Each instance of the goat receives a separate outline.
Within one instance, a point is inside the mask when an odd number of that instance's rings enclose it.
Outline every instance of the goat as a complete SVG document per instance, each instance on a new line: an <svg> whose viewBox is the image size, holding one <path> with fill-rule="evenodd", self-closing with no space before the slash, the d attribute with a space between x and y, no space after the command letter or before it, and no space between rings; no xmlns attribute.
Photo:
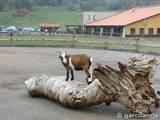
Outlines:
<svg viewBox="0 0 160 120"><path fill-rule="evenodd" d="M57 52L61 54L60 55L59 57L67 72L66 71L67 78L66 76L66 81L70 80L69 79L69 73L71 73L71 80L74 80L74 76L73 71L74 69L78 71L79 70L84 70L85 74L86 72L87 77L86 79L88 84L90 84L92 81L92 69L93 57L88 56L85 54L79 54L75 55L67 54L57 51Z"/></svg>

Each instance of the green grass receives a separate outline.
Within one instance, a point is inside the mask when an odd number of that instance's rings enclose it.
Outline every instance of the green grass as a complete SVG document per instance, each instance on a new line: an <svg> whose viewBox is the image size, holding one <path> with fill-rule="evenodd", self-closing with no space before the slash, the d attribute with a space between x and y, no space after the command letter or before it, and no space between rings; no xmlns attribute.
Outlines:
<svg viewBox="0 0 160 120"><path fill-rule="evenodd" d="M12 43L14 45L29 45L27 46L32 45L44 45L44 43L47 47L47 45L51 45L56 46L56 45L69 46L73 45L73 42L60 41L46 40L45 41L41 40L13 40ZM11 40L0 40L0 45L11 45ZM75 42L75 44L74 42L75 46L85 46L85 43L79 42Z"/></svg>
<svg viewBox="0 0 160 120"><path fill-rule="evenodd" d="M87 42L93 42L91 43L98 42L100 45L102 41L103 42L107 42L106 43L108 42L114 44L135 44L136 42L134 38L130 39L124 38L109 38L97 36L89 35L76 35L75 39L76 41ZM23 41L28 40L51 40L55 41L53 40L59 41L57 40L62 41L71 41L73 40L73 36L71 35L62 35L64 36L58 35L53 35L49 36L51 35L43 36L39 35L31 36L22 36L14 35L13 38L13 40L25 40ZM159 38L152 38L146 39L144 38L140 40L139 41L138 43L142 45L149 45L160 46ZM0 35L0 40L10 40L10 37L7 35Z"/></svg>
<svg viewBox="0 0 160 120"><path fill-rule="evenodd" d="M82 22L83 17L82 16L82 12L78 12L64 11L49 11L45 12L41 11L39 12L31 12L30 15L23 18L24 17L15 17L11 15L11 12L1 12L0 15L0 25L6 25L23 26L39 26L39 24L44 23L51 23L60 24L62 28L65 28L65 25L71 25L71 24L75 25L79 24L79 20L81 25L83 21Z"/></svg>

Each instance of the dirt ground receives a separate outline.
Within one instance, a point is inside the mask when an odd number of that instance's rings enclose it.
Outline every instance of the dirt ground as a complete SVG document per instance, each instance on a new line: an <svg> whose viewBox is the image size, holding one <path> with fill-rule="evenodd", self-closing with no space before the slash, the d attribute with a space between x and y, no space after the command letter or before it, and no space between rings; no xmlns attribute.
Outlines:
<svg viewBox="0 0 160 120"><path fill-rule="evenodd" d="M36 98L30 97L28 93L24 84L24 81L35 75L45 74L49 76L65 76L65 70L58 58L58 53L56 53L57 50L62 51L66 50L67 53L76 54L85 53L94 57L94 68L96 63L106 64L117 69L118 69L117 62L119 61L123 63L128 63L128 58L136 54L136 53L119 52L113 51L99 50L85 49L51 48L21 47L0 47L0 120L118 120L117 113L119 116L119 113L123 115L120 119L126 119L128 114L129 114L129 110L123 106L116 103L112 103L109 107L104 104L99 105L80 109L74 109L66 108L59 104L45 98L40 97ZM158 65L156 71L154 85L160 91L160 65ZM83 71L81 72L75 72L75 79L80 81L85 82L85 75ZM151 118L158 120L160 119L160 110L158 107L153 114ZM160 56L148 55L146 56L151 57L156 57L160 63Z"/></svg>

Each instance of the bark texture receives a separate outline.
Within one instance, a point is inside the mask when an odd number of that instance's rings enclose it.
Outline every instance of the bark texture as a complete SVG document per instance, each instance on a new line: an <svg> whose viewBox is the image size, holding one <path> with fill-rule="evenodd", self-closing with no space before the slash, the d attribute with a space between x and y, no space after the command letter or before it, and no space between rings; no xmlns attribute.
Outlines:
<svg viewBox="0 0 160 120"><path fill-rule="evenodd" d="M51 77L46 76L48 75L43 75L35 76L26 81L25 82L28 91L31 96L46 96L50 99L60 103L61 104L68 107L83 107L95 105L100 104L105 102L108 106L112 102L117 102L121 104L130 109L131 112L140 114L149 113L153 112L153 108L159 106L159 96L156 90L152 84L154 77L155 71L157 64L156 58L150 59L143 55L139 55L133 57L129 59L129 63L128 65L118 62L119 70L113 68L106 65L102 65L98 64L98 67L94 69L93 74L95 79L90 85L80 82L76 81L65 81L65 77L57 77L59 76Z"/></svg>

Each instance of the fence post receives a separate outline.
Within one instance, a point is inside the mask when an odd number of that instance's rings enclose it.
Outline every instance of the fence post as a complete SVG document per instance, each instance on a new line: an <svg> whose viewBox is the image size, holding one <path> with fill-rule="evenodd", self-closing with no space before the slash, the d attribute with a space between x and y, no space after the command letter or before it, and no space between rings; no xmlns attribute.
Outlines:
<svg viewBox="0 0 160 120"><path fill-rule="evenodd" d="M138 38L136 38L136 52L138 52L138 43L140 39Z"/></svg>
<svg viewBox="0 0 160 120"><path fill-rule="evenodd" d="M12 37L10 38L11 42L11 46L13 46L13 41Z"/></svg>
<svg viewBox="0 0 160 120"><path fill-rule="evenodd" d="M106 41L105 40L104 45L106 46L103 48L107 50L108 48L108 44L110 44Z"/></svg>
<svg viewBox="0 0 160 120"><path fill-rule="evenodd" d="M74 31L72 42L72 44L73 42L72 47L75 48L75 42L76 32Z"/></svg>
<svg viewBox="0 0 160 120"><path fill-rule="evenodd" d="M42 35L42 45L44 48L45 44L45 40L44 36L46 36L42 33L41 37Z"/></svg>
<svg viewBox="0 0 160 120"><path fill-rule="evenodd" d="M12 47L13 45L13 37L12 39L13 34L11 30L9 33L11 44Z"/></svg>

